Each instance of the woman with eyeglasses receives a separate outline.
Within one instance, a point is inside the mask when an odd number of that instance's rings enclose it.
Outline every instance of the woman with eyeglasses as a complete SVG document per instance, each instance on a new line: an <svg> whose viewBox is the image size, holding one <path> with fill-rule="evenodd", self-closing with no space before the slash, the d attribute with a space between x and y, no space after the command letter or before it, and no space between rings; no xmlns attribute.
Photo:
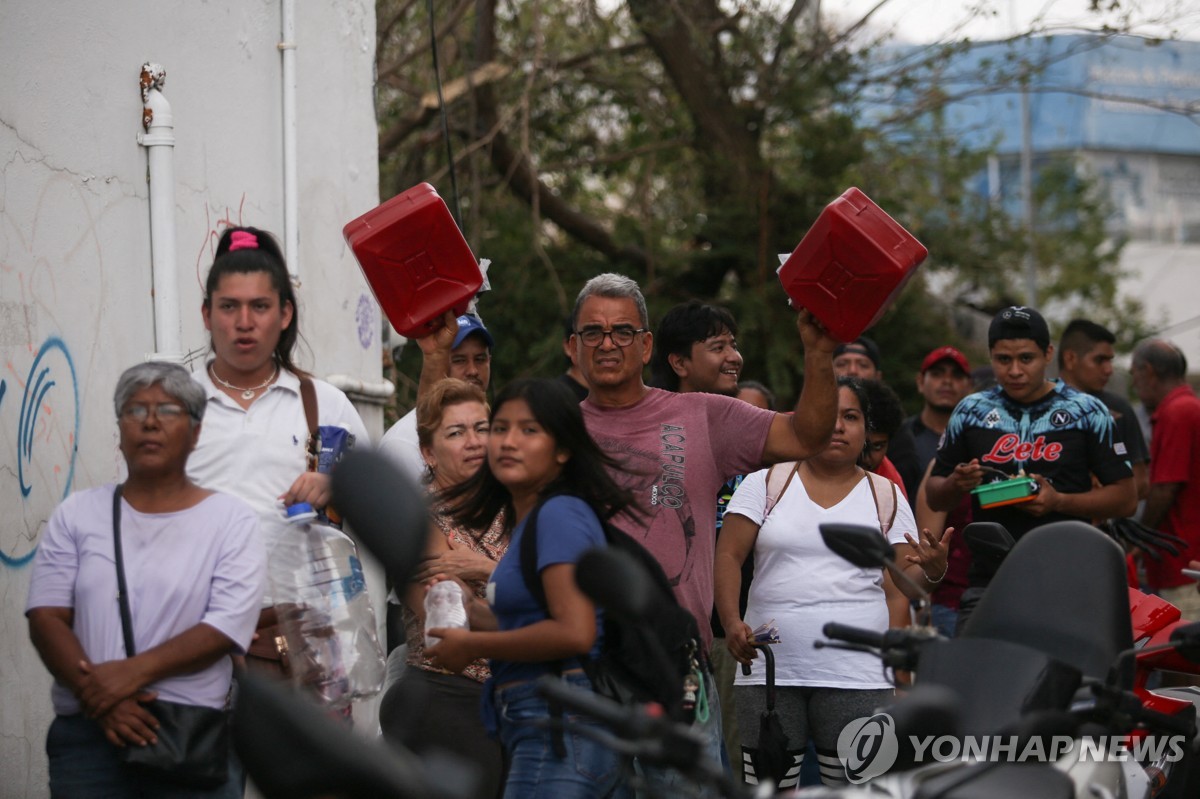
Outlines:
<svg viewBox="0 0 1200 799"><path fill-rule="evenodd" d="M51 697L56 715L47 738L51 797L138 796L241 797L241 780L234 763L224 784L207 788L174 784L164 776L134 770L119 760L119 749L156 745L159 723L144 704L153 699L224 709L230 694L232 670L230 654L246 650L254 630L265 582L265 559L255 514L241 499L197 486L186 474L186 463L198 439L205 410L204 391L181 366L151 362L129 368L119 379L114 398L120 446L128 474L124 483L75 492L58 506L49 522L34 559L26 610L31 640L54 679ZM119 603L115 533L118 524L134 652L127 653Z"/></svg>
<svg viewBox="0 0 1200 799"><path fill-rule="evenodd" d="M294 363L294 352L299 336L299 311L293 287L279 246L269 233L252 227L232 227L222 234L206 281L202 312L214 356L192 375L207 396L206 423L188 467L189 476L200 486L231 493L245 500L261 517L280 519L283 506L305 502L320 510L327 507L331 494L327 470L345 448L369 441L361 418L344 393L328 383L311 377ZM250 662L276 672L282 662L278 651L274 609L268 596ZM305 382L311 387L322 452L320 467L309 459L310 425L304 399ZM281 525L264 525L264 544L270 553Z"/></svg>

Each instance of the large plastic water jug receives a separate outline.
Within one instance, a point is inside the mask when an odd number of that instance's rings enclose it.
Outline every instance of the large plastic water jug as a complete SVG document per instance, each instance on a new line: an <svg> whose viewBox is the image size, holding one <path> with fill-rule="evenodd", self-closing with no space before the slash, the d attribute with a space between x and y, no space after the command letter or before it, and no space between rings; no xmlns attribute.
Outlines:
<svg viewBox="0 0 1200 799"><path fill-rule="evenodd" d="M843 342L852 342L880 318L928 254L924 246L861 191L853 186L826 207L778 272L781 283L795 306L809 309L834 337Z"/></svg>
<svg viewBox="0 0 1200 799"><path fill-rule="evenodd" d="M383 312L398 332L411 339L432 333L445 311L452 309L456 317L465 313L469 302L482 286L483 278L478 263L444 202L430 184L423 183L407 190L345 225L343 232Z"/></svg>
<svg viewBox="0 0 1200 799"><path fill-rule="evenodd" d="M385 657L377 635L375 617L355 543L343 532L320 522L310 505L304 503L288 506L286 527L269 553L269 575L278 619L287 645L291 677L296 686L311 692L322 704L335 709L380 692L385 672Z"/></svg>

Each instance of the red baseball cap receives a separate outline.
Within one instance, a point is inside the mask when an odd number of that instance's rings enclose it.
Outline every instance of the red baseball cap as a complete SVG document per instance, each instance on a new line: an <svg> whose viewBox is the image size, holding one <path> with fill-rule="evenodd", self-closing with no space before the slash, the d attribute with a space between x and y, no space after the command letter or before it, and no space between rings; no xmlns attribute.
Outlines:
<svg viewBox="0 0 1200 799"><path fill-rule="evenodd" d="M944 346L933 350L924 358L920 370L922 374L927 371L938 362L945 360L949 360L955 363L964 373L969 375L971 370L967 359L965 355L957 349L950 346Z"/></svg>

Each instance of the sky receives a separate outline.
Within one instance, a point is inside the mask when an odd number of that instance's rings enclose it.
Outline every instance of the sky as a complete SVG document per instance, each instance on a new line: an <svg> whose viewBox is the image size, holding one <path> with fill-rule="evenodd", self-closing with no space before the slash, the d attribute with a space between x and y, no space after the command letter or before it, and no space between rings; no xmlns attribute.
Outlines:
<svg viewBox="0 0 1200 799"><path fill-rule="evenodd" d="M1048 32L1078 31L1082 28L1095 30L1104 22L1118 28L1127 19L1138 31L1151 35L1200 41L1200 2L1190 0L1099 0L1103 7L1119 6L1117 11L1100 15L1089 11L1089 0L888 0L872 17L876 29L894 31L897 40L918 43L969 36L977 40L1003 38L1034 27L1043 28ZM822 12L828 18L856 20L879 4L879 0L822 0Z"/></svg>

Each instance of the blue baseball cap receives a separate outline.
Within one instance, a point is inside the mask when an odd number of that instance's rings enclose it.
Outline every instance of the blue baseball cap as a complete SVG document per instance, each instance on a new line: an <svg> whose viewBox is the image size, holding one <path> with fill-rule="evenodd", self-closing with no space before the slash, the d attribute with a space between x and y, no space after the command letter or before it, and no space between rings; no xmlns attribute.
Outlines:
<svg viewBox="0 0 1200 799"><path fill-rule="evenodd" d="M485 342L489 350L494 347L494 339L478 317L466 313L457 318L458 330L451 349L457 349L467 337L474 334L479 334Z"/></svg>

